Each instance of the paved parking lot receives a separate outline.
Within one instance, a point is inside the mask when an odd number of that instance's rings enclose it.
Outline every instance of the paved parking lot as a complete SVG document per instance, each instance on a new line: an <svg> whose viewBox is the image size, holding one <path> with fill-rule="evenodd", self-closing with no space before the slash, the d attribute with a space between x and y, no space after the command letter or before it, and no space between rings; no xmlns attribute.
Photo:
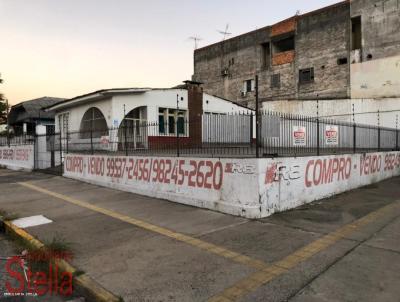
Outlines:
<svg viewBox="0 0 400 302"><path fill-rule="evenodd" d="M400 231L400 178L394 178L381 183L311 204L295 210L254 221L161 200L100 187L56 176L34 173L0 170L0 209L15 213L22 217L42 214L53 221L53 223L26 229L41 240L48 240L59 234L72 244L74 255L73 264L87 273L106 288L128 301L389 301L397 301L400 296Z"/></svg>

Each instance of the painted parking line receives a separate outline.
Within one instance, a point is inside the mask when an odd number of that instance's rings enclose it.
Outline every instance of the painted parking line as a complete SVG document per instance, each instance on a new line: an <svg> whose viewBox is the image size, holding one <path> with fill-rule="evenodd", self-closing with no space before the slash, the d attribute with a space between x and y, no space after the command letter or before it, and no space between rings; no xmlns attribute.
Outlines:
<svg viewBox="0 0 400 302"><path fill-rule="evenodd" d="M83 201L58 193L51 191L27 182L20 182L18 184L28 188L45 194L75 205L84 208L97 212L144 229L176 240L217 255L229 259L234 262L249 266L258 270L261 270L270 266L267 263L227 249L223 247L215 245L187 235L169 230L129 216L127 216L111 210L96 206L87 202Z"/></svg>
<svg viewBox="0 0 400 302"><path fill-rule="evenodd" d="M273 263L269 266L250 275L222 292L211 298L208 302L230 302L237 301L261 286L288 272L297 265L309 259L316 254L328 248L341 239L349 235L359 229L377 220L383 216L396 210L400 209L400 201L396 201L371 213L326 235L299 249L290 255L283 259Z"/></svg>

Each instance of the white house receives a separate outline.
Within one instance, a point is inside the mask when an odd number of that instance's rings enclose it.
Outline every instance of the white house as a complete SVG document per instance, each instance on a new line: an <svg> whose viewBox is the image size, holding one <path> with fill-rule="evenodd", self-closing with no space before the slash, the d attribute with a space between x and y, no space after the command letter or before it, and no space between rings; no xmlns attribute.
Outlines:
<svg viewBox="0 0 400 302"><path fill-rule="evenodd" d="M55 111L55 131L61 133L61 137L69 137L69 148L82 149L86 144L95 142L97 148L113 151L124 149L128 143L130 149L147 148L153 144L158 143L168 144L175 142L175 137L179 136L182 144L193 144L208 141L217 141L208 134L213 126L212 116L219 116L244 112L249 113L250 109L221 98L204 93L199 83L186 81L182 88L159 89L147 88L136 88L108 89L96 91L69 99L50 107L46 110ZM249 137L250 129L250 123L241 123L243 138L240 137L240 131L237 131L237 142ZM206 120L208 125L203 125ZM214 136L219 136L214 131Z"/></svg>

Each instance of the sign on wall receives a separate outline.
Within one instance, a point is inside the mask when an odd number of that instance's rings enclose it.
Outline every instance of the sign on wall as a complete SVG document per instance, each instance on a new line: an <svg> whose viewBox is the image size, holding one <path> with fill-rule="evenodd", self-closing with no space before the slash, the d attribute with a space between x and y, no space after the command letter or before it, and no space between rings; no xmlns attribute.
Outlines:
<svg viewBox="0 0 400 302"><path fill-rule="evenodd" d="M306 128L303 126L293 126L293 132L292 136L293 140L293 145L296 146L306 146Z"/></svg>
<svg viewBox="0 0 400 302"><path fill-rule="evenodd" d="M31 170L34 166L34 145L23 145L21 146L0 147L0 165L8 166L6 168L17 169L27 169Z"/></svg>
<svg viewBox="0 0 400 302"><path fill-rule="evenodd" d="M260 216L267 216L275 212L291 209L313 201L331 196L395 176L400 175L400 152L382 152L378 153L355 154L291 158L265 159L260 160L261 164L260 171L264 171L260 192L261 204L265 205L265 212Z"/></svg>
<svg viewBox="0 0 400 302"><path fill-rule="evenodd" d="M64 164L64 176L144 195L166 199L195 206L219 210L231 214L256 218L259 214L257 161L252 159L219 159L161 157L91 155L75 154L66 154Z"/></svg>
<svg viewBox="0 0 400 302"><path fill-rule="evenodd" d="M337 125L326 125L325 132L324 137L325 135L325 144L328 145L338 145L339 141L339 129Z"/></svg>

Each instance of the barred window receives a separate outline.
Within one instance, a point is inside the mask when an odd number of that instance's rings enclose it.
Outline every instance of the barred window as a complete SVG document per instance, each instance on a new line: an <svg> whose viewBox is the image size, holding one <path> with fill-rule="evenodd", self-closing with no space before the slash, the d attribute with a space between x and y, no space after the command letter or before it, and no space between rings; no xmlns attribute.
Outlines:
<svg viewBox="0 0 400 302"><path fill-rule="evenodd" d="M271 88L279 88L280 86L280 74L275 74L271 75Z"/></svg>
<svg viewBox="0 0 400 302"><path fill-rule="evenodd" d="M299 70L299 82L300 84L304 84L314 82L314 68L306 68L308 69L303 69Z"/></svg>

